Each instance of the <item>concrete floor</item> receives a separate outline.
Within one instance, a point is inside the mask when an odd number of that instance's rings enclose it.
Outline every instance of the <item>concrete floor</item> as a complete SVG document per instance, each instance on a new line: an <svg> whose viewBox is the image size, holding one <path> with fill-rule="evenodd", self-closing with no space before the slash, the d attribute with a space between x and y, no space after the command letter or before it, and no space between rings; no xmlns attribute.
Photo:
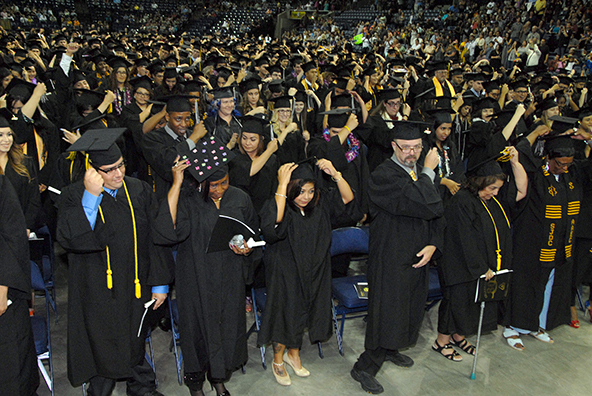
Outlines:
<svg viewBox="0 0 592 396"><path fill-rule="evenodd" d="M587 317L580 312L581 329L563 326L550 332L556 343L549 345L528 336L523 337L526 349L522 352L511 350L501 336L501 329L482 337L476 380L469 380L473 359L461 352L465 360L458 363L448 361L430 349L436 336L437 306L426 314L417 345L403 352L414 359L415 364L412 368L402 369L386 361L377 378L385 390L384 395L453 395L464 394L487 395L589 395L592 384L590 380L590 368L592 364L592 325ZM301 353L304 366L312 372L309 378L299 378L288 368L292 381L292 386L283 387L276 383L270 368L263 370L254 335L249 340L249 359L244 375L238 370L226 386L233 395L326 395L330 396L361 395L365 393L351 377L349 373L359 354L363 351L365 322L361 319L346 320L344 335L344 356L339 355L335 336L323 345L324 359L319 359L317 347L306 342ZM56 272L59 320L56 325L52 318L51 326L55 382L55 394L59 396L82 395L82 388L72 388L67 379L66 366L67 285L65 264L60 263ZM178 385L173 353L168 350L172 334L157 329L153 334L153 345L155 349L155 362L160 392L166 395L189 395L187 387ZM37 391L40 396L51 395L43 381ZM117 385L114 395L126 395L124 382ZM43 313L43 299L37 299L37 310ZM205 384L204 388L206 395L217 395ZM253 319L253 314L247 314L249 326ZM270 362L273 354L268 349L267 358ZM475 337L469 337L470 341L475 342Z"/></svg>

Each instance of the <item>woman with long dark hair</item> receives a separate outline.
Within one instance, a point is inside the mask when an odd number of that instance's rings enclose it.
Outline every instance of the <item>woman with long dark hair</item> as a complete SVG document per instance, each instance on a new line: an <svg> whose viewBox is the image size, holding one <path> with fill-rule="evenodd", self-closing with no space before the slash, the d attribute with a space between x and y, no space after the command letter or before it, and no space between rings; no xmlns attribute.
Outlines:
<svg viewBox="0 0 592 396"><path fill-rule="evenodd" d="M331 275L330 252L332 219L350 208L354 195L348 183L328 160L322 159L315 165L332 178L331 188L326 191L308 163L299 164L286 163L278 170L278 186L274 198L268 201L261 212L262 233L267 243L265 255L266 270L267 302L258 339L260 345L272 343L274 351L273 374L279 384L286 386L292 384L284 362L291 366L297 376L307 377L311 373L302 366L299 353L305 328L308 328L309 338L312 343L326 340L331 337Z"/></svg>
<svg viewBox="0 0 592 396"><path fill-rule="evenodd" d="M107 83L102 88L106 91L112 91L116 97L113 101L113 113L118 116L122 113L123 108L133 102L133 97L134 91L129 81L129 67L131 64L124 59L116 56L114 59L108 60L112 68L112 71L108 78Z"/></svg>

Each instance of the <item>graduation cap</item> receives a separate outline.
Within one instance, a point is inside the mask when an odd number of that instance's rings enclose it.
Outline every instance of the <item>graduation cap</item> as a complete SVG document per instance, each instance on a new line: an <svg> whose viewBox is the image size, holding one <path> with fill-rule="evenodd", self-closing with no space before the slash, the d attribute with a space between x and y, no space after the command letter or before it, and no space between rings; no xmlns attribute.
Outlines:
<svg viewBox="0 0 592 396"><path fill-rule="evenodd" d="M64 40L64 41L68 41L67 37L65 35L61 34L57 34L53 39L54 40L56 44L61 41Z"/></svg>
<svg viewBox="0 0 592 396"><path fill-rule="evenodd" d="M251 133L255 133L259 135L264 138L268 137L270 134L265 132L265 128L269 123L267 119L263 116L259 114L251 116L245 116L241 118L242 126L242 132Z"/></svg>
<svg viewBox="0 0 592 396"><path fill-rule="evenodd" d="M304 73L306 73L311 70L317 68L317 65L315 61L311 61L306 63L305 62L302 66Z"/></svg>
<svg viewBox="0 0 592 396"><path fill-rule="evenodd" d="M113 68L113 70L117 70L117 69L122 67L127 69L128 68L132 66L132 64L124 58L119 56L112 56L106 59L107 64Z"/></svg>
<svg viewBox="0 0 592 396"><path fill-rule="evenodd" d="M519 79L511 83L510 84L510 89L515 91L516 90L520 88L528 88L528 81L525 79Z"/></svg>
<svg viewBox="0 0 592 396"><path fill-rule="evenodd" d="M500 162L507 162L510 158L509 153L505 148L503 151L493 156L487 158L483 160L478 157L470 157L468 161L467 168L467 177L484 177L502 174L504 173L499 163Z"/></svg>
<svg viewBox="0 0 592 396"><path fill-rule="evenodd" d="M281 79L277 79L279 80L274 80L269 83L268 85L268 89L273 93L279 93L283 91L283 82L285 82Z"/></svg>
<svg viewBox="0 0 592 396"><path fill-rule="evenodd" d="M245 80L240 83L240 87L242 92L245 93L253 89L257 89L259 90L260 79L257 79L253 78L251 79Z"/></svg>
<svg viewBox="0 0 592 396"><path fill-rule="evenodd" d="M104 113L97 116L91 117L84 117L82 123L71 128L72 131L77 131L75 130L82 129L84 132L83 128L84 128L104 118L108 115L108 113ZM107 128L103 128L101 129L105 129ZM102 128L97 128L100 129Z"/></svg>
<svg viewBox="0 0 592 396"><path fill-rule="evenodd" d="M90 108L95 109L101 104L105 97L105 93L103 93L86 89L75 89L75 92L81 93L76 99L77 106L79 106L84 109L88 109Z"/></svg>
<svg viewBox="0 0 592 396"><path fill-rule="evenodd" d="M553 121L551 128L551 134L556 135L561 134L571 129L575 126L579 119L569 117L559 116L554 116L549 119Z"/></svg>
<svg viewBox="0 0 592 396"><path fill-rule="evenodd" d="M91 163L95 168L116 163L122 156L122 154L115 141L125 132L126 128L110 128L106 129L99 129L89 130L66 150L71 152L76 151L88 153Z"/></svg>
<svg viewBox="0 0 592 396"><path fill-rule="evenodd" d="M149 60L145 58L139 58L135 60L134 63L136 67L148 67L150 64Z"/></svg>
<svg viewBox="0 0 592 396"><path fill-rule="evenodd" d="M25 58L21 63L21 65L25 68L34 67L36 63L32 59L28 58Z"/></svg>
<svg viewBox="0 0 592 396"><path fill-rule="evenodd" d="M202 87L206 84L199 80L189 80L182 83L185 92L201 92Z"/></svg>
<svg viewBox="0 0 592 396"><path fill-rule="evenodd" d="M462 96L463 102L462 106L473 106L477 99L472 93L471 94L467 94Z"/></svg>
<svg viewBox="0 0 592 396"><path fill-rule="evenodd" d="M11 126L9 120L4 115L0 115L0 128L10 128Z"/></svg>
<svg viewBox="0 0 592 396"><path fill-rule="evenodd" d="M269 60L265 57L260 57L262 58L257 59L255 63L256 66L259 67L266 64L268 65L269 64Z"/></svg>
<svg viewBox="0 0 592 396"><path fill-rule="evenodd" d="M189 102L189 98L194 97L191 95L179 94L177 95L172 95L163 97L159 97L156 101L149 101L150 103L161 104L166 104L167 108L167 113L179 112L179 113L192 111L192 107Z"/></svg>
<svg viewBox="0 0 592 396"><path fill-rule="evenodd" d="M563 135L550 135L552 136L547 135L541 139L545 141L544 150L545 154L549 155L550 158L567 157L575 155L574 140L572 139L573 133L569 134ZM559 129L562 129L566 126L564 125ZM554 121L553 124L554 125L557 121ZM568 130L571 126L567 128Z"/></svg>
<svg viewBox="0 0 592 396"><path fill-rule="evenodd" d="M450 76L463 75L464 72L462 68L455 68L450 70Z"/></svg>
<svg viewBox="0 0 592 396"><path fill-rule="evenodd" d="M338 107L352 107L352 95L348 93L343 93L345 94L338 95L331 98L331 109L334 109Z"/></svg>
<svg viewBox="0 0 592 396"><path fill-rule="evenodd" d="M558 75L560 84L563 84L568 86L575 82L574 81L571 77L562 75L560 76L559 77Z"/></svg>
<svg viewBox="0 0 592 396"><path fill-rule="evenodd" d="M498 81L492 80L494 81L488 81L483 83L483 87L487 93L490 93L495 90L499 90L500 88L497 82Z"/></svg>
<svg viewBox="0 0 592 396"><path fill-rule="evenodd" d="M363 70L362 75L365 76L370 76L374 74L379 72L379 71L375 65L371 65Z"/></svg>
<svg viewBox="0 0 592 396"><path fill-rule="evenodd" d="M310 157L305 159L298 162L297 165L298 165L293 171L291 175L291 180L311 180L315 182L316 178L313 166L317 161L317 157Z"/></svg>
<svg viewBox="0 0 592 396"><path fill-rule="evenodd" d="M214 100L226 98L233 98L235 97L234 93L234 89L231 85L231 87L225 87L217 88L213 90L214 96Z"/></svg>
<svg viewBox="0 0 592 396"><path fill-rule="evenodd" d="M166 67L164 73L164 79L168 79L177 78L178 74L176 67Z"/></svg>
<svg viewBox="0 0 592 396"><path fill-rule="evenodd" d="M24 50L19 48L14 51L15 52L14 57L23 57L23 58L27 57L27 51Z"/></svg>
<svg viewBox="0 0 592 396"><path fill-rule="evenodd" d="M429 124L423 122L405 121L394 121L393 135L393 139L408 140L413 140L420 139L424 138L426 134L430 134L431 132L429 129Z"/></svg>
<svg viewBox="0 0 592 396"><path fill-rule="evenodd" d="M90 60L90 61L96 65L97 65L102 62L105 62L107 58L106 57L106 56L100 53L98 53L98 54L91 57Z"/></svg>
<svg viewBox="0 0 592 396"><path fill-rule="evenodd" d="M36 85L21 79L13 78L4 91L8 93L8 96L19 99L23 104L27 102L33 93Z"/></svg>
<svg viewBox="0 0 592 396"><path fill-rule="evenodd" d="M268 68L268 72L271 74L275 72L276 73L282 74L282 68L280 66L276 65L275 65Z"/></svg>
<svg viewBox="0 0 592 396"><path fill-rule="evenodd" d="M129 81L133 87L135 91L139 88L143 88L149 91L152 91L152 80L147 76L141 76L143 77L138 77L134 78Z"/></svg>
<svg viewBox="0 0 592 396"><path fill-rule="evenodd" d="M474 102L473 107L473 112L476 113L481 110L490 108L495 110L495 106L496 102L494 99L488 97L484 97Z"/></svg>
<svg viewBox="0 0 592 396"><path fill-rule="evenodd" d="M379 101L385 102L390 100L399 98L401 97L400 92L396 89L386 89L379 91L377 95Z"/></svg>
<svg viewBox="0 0 592 396"><path fill-rule="evenodd" d="M548 96L548 97L544 99L541 103L538 104L536 108L538 111L542 111L550 109L558 106L557 102L553 96Z"/></svg>
<svg viewBox="0 0 592 396"><path fill-rule="evenodd" d="M285 95L287 96L276 97L278 98L268 99L273 102L274 102L274 109L285 108L291 108L292 106L292 102L293 98L290 96Z"/></svg>
<svg viewBox="0 0 592 396"><path fill-rule="evenodd" d="M299 90L298 90L295 95L294 98L295 98L295 102L302 102L306 103L307 102L307 98L308 96L305 91Z"/></svg>
<svg viewBox="0 0 592 396"><path fill-rule="evenodd" d="M449 65L449 61L435 61L433 62L429 62L426 66L428 70L433 72L441 70L448 70Z"/></svg>
<svg viewBox="0 0 592 396"><path fill-rule="evenodd" d="M592 116L592 107L590 106L584 106L573 115L576 115L580 121L587 117Z"/></svg>
<svg viewBox="0 0 592 396"><path fill-rule="evenodd" d="M466 73L464 76L465 81L473 81L480 82L478 81L484 82L488 80L484 73Z"/></svg>
<svg viewBox="0 0 592 396"><path fill-rule="evenodd" d="M494 73L492 72L494 71L492 66L488 64L483 64L479 67L482 73L490 74Z"/></svg>
<svg viewBox="0 0 592 396"><path fill-rule="evenodd" d="M188 146L178 153L181 157L182 161L188 160L192 164L187 168L193 177L200 183L207 179L211 181L217 181L224 177L228 172L227 164L234 158L236 154L226 148L226 146L218 141L214 136L201 139L194 148L190 150Z"/></svg>

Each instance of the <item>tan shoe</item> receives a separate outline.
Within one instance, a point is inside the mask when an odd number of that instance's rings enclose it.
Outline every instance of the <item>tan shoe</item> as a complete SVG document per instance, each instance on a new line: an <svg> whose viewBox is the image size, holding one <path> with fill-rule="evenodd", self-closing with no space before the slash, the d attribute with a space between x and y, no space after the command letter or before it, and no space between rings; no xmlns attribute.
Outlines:
<svg viewBox="0 0 592 396"><path fill-rule="evenodd" d="M291 385L291 381L290 377L285 368L284 361L280 364L273 362L273 373L276 380L280 385L287 386ZM276 371L275 367L282 368L283 368L285 375L286 376L280 376L280 375L276 373Z"/></svg>
<svg viewBox="0 0 592 396"><path fill-rule="evenodd" d="M300 369L297 369L295 365L291 360L289 354L285 353L283 358L284 362L288 364L294 371L297 376L302 377L306 377L310 376L310 372L301 365Z"/></svg>

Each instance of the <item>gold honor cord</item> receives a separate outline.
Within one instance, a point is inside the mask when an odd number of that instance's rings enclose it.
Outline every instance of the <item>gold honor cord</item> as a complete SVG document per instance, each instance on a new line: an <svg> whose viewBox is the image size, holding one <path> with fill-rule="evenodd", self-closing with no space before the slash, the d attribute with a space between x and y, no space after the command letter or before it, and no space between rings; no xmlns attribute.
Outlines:
<svg viewBox="0 0 592 396"><path fill-rule="evenodd" d="M138 275L138 257L137 234L137 230L134 211L133 206L125 181L123 181L123 185L130 208L132 220L134 239L134 248L135 270L135 277L134 281L135 287L135 295L137 299L141 299L141 286ZM107 285L108 289L112 289L113 286L112 275L109 247L107 244L106 248L107 262ZM99 204L99 213L104 224L105 222L103 212L101 207Z"/></svg>
<svg viewBox="0 0 592 396"><path fill-rule="evenodd" d="M500 243L499 236L496 223L490 211L487 206L483 200L481 202L485 208L489 215L493 223L496 236L496 241L497 245L496 254L497 271L501 271L501 259L502 259ZM509 220L502 206L496 198L492 197L499 206L507 222L508 228L511 228Z"/></svg>

